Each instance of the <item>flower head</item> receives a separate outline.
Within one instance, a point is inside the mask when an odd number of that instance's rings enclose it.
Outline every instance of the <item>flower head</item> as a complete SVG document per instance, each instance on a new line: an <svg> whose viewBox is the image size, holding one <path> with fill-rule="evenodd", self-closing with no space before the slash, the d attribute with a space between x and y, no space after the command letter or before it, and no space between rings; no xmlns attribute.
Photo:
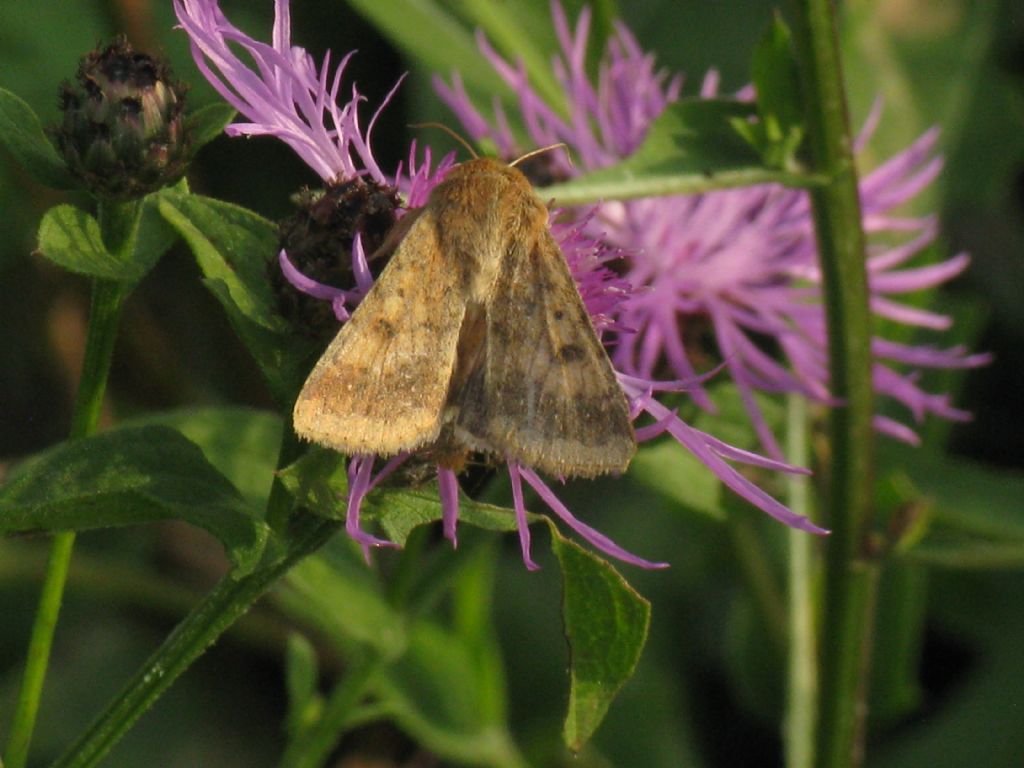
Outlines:
<svg viewBox="0 0 1024 768"><path fill-rule="evenodd" d="M66 82L61 89L62 124L53 131L71 172L82 181L91 192L100 198L126 200L141 196L174 182L184 174L190 157L190 142L184 119L185 87L174 81L165 63L133 48L122 36L110 44L88 54L80 61L76 86Z"/></svg>
<svg viewBox="0 0 1024 768"><path fill-rule="evenodd" d="M394 92L388 95L372 118L364 136L359 124L358 107L363 98L354 87L347 101L339 103L343 75L352 53L347 54L332 70L331 53L327 53L319 66L305 50L291 44L289 0L276 0L272 45L255 40L230 23L220 9L217 0L174 0L175 11L181 26L189 36L193 57L198 68L219 94L248 120L230 125L226 132L232 136L270 135L284 141L326 182L350 179L367 173L378 182L384 180L369 148L369 137L375 120ZM233 45L246 53L248 60L238 55Z"/></svg>
<svg viewBox="0 0 1024 768"><path fill-rule="evenodd" d="M399 191L409 207L424 205L433 188L455 162L448 156L433 166L429 150L420 153L412 146L407 164L390 177L384 174L371 157L368 134L362 135L356 117L357 91L343 107L336 104L345 58L333 76L326 61L318 67L303 49L291 46L287 1L277 0L273 46L254 41L229 24L213 0L174 0L180 21L191 37L197 63L222 94L251 122L232 126L232 135L268 134L286 140L326 182L367 177ZM660 382L621 368L616 372L635 419L644 419L636 434L640 441L666 432L697 456L734 491L783 522L808 531L822 532L807 520L791 512L731 466L726 460L783 471L799 471L782 463L731 447L689 426L656 398L663 391L685 391L689 382ZM573 221L553 223L552 230L561 247L597 332L620 330L626 304L634 297L630 282L606 266L609 260L622 258L618 250L593 233L600 224L585 212ZM601 552L645 568L662 566L631 554L575 517L534 470L509 459L507 463L524 560L533 569L522 484L524 480L559 518ZM376 279L363 245L367 233L359 231L353 239L349 266L354 284L344 288L328 286L296 269L289 253L282 250L279 263L287 280L297 289L317 299L330 302L337 320L343 323ZM377 485L411 457L402 453L379 464L376 456L353 456L349 463L347 530L368 552L370 547L390 544L363 531L359 522L362 500ZM437 472L445 535L455 542L459 494L455 471L439 464ZM247 51L257 66L253 71L231 52L229 42Z"/></svg>
<svg viewBox="0 0 1024 768"><path fill-rule="evenodd" d="M636 332L624 335L613 356L621 372L647 379L668 368L679 379L696 381L690 393L703 408L714 407L697 379L695 362L708 356L701 340L710 335L716 353L735 382L764 448L776 458L782 453L754 398L755 391L800 393L817 402L830 403L826 328L813 223L806 193L774 184L700 194L603 203L592 220L604 237L630 254L624 274L635 290L635 299L624 306L618 324ZM522 119L531 140L541 144L565 142L579 159L578 168L563 163L556 172L566 178L615 163L634 152L659 114L680 95L681 79L656 70L652 55L644 53L628 29L619 24L609 42L595 84L585 70L590 14L585 9L572 30L560 4L552 3L553 17L562 50L554 71L568 99L568 116L562 116L530 87L523 69L506 62L481 38L482 54L517 94ZM905 264L935 239L935 219L900 217L895 211L935 178L942 164L934 154L936 133L933 129L889 162L862 177L861 194L865 229L873 237L868 266L872 310L876 316L903 325L939 330L949 327L950 318L902 303L899 295L939 286L965 269L969 260L965 253L939 264L906 268ZM969 415L951 406L948 396L929 394L917 383L917 368L971 368L989 361L987 355L970 355L962 348L943 349L910 346L876 337L873 341L875 391L902 404L918 422L929 413L959 421ZM489 139L511 157L519 151L500 108L491 123L473 105L456 75L450 85L436 79L437 90L475 139ZM880 414L875 421L878 430L911 443L917 439L911 427ZM701 86L701 97L717 95L717 77L711 72ZM874 111L857 144L867 142L879 117Z"/></svg>

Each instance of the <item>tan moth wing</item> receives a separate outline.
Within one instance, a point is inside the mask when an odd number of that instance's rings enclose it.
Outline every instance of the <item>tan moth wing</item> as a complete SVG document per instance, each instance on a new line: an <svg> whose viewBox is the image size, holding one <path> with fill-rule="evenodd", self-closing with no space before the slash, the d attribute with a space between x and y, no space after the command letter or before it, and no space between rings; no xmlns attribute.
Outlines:
<svg viewBox="0 0 1024 768"><path fill-rule="evenodd" d="M547 212L535 197L523 203L527 211L535 206L542 212L537 226L523 228L524 236L508 244L484 311L482 348L473 360L460 360L460 370L466 362L472 369L456 371L456 380L465 379L459 392L453 391L449 401L458 408L455 418L455 437L473 449L497 453L553 475L592 477L604 473L625 471L637 447L626 400L607 355L595 331L560 248L546 227ZM467 316L463 337L472 318Z"/></svg>
<svg viewBox="0 0 1024 768"><path fill-rule="evenodd" d="M416 448L434 440L439 432L465 310L462 289L454 284L460 277L439 245L439 224L435 210L429 205L406 216L382 248L395 247L393 257L347 323L340 330L310 374L296 402L293 416L295 432L300 436L347 454L392 454Z"/></svg>

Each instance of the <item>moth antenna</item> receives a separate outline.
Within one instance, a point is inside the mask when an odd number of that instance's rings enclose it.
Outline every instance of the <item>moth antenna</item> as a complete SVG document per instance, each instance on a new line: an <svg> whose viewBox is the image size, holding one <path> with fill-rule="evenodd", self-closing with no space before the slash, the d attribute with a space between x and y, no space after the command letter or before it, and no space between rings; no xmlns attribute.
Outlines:
<svg viewBox="0 0 1024 768"><path fill-rule="evenodd" d="M479 155L475 151L471 145L461 136L449 127L443 124L436 122L427 122L425 123L411 124L407 127L414 128L438 128L445 132L467 149L473 159L479 159Z"/></svg>
<svg viewBox="0 0 1024 768"><path fill-rule="evenodd" d="M515 166L521 162L535 156L555 149L561 148L565 149L570 168L574 166L570 150L567 144L563 142L557 143L533 150L519 157L510 163L511 166Z"/></svg>

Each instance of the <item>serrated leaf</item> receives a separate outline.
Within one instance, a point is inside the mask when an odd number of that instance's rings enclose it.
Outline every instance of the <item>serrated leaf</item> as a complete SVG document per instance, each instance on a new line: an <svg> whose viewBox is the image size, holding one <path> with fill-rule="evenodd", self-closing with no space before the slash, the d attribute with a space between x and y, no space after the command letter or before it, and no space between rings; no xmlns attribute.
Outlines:
<svg viewBox="0 0 1024 768"><path fill-rule="evenodd" d="M538 194L544 199L554 198L561 205L580 204L609 199L623 199L704 192L711 190L763 183L774 183L803 187L819 183L817 177L768 168L763 165L761 157L733 127L732 122L756 117L755 105L730 99L697 99L680 101L669 106L653 123L644 141L634 154L618 164L588 173L570 181L539 189Z"/></svg>
<svg viewBox="0 0 1024 768"><path fill-rule="evenodd" d="M650 603L632 589L610 564L557 534L552 525L552 545L561 567L564 587L563 618L570 654L571 689L569 706L564 726L564 739L572 750L580 750L597 729L619 690L633 675L647 638L650 618Z"/></svg>
<svg viewBox="0 0 1024 768"><path fill-rule="evenodd" d="M277 312L268 277L268 263L277 256L278 248L276 230L272 223L241 207L204 197L168 191L160 194L158 202L160 212L188 243L207 280L206 284L225 309L233 326L263 372L272 391L280 402L291 402L308 372L316 346L308 339L295 335Z"/></svg>
<svg viewBox="0 0 1024 768"><path fill-rule="evenodd" d="M4 145L34 179L49 187L57 189L71 189L77 186L63 161L46 136L38 117L26 102L8 90L0 88L0 140Z"/></svg>
<svg viewBox="0 0 1024 768"><path fill-rule="evenodd" d="M247 572L257 564L268 535L267 527L223 475L207 462L200 449L175 430L157 426L121 429L57 445L20 466L0 489L0 533L79 531L138 524L171 519L181 520L206 529L221 542L238 571Z"/></svg>
<svg viewBox="0 0 1024 768"><path fill-rule="evenodd" d="M228 104L221 102L213 102L196 110L189 115L187 121L187 126L191 134L191 151L193 155L205 145L223 134L224 130L235 118L237 111Z"/></svg>
<svg viewBox="0 0 1024 768"><path fill-rule="evenodd" d="M108 251L103 243L99 223L92 215L74 206L65 204L53 207L45 213L40 223L38 235L38 249L47 259L72 272L106 280L128 282L133 281L139 274L138 269Z"/></svg>

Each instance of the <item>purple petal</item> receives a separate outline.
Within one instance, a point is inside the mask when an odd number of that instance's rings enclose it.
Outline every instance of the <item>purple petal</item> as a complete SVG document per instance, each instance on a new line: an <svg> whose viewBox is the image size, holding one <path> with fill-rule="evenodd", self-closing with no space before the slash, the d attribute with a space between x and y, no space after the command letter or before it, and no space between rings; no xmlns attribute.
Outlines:
<svg viewBox="0 0 1024 768"><path fill-rule="evenodd" d="M530 469L518 466L518 472L534 489L549 508L573 530L596 549L618 560L646 569L656 569L669 567L669 563L658 563L649 561L632 554L615 543L609 538L574 517L571 513L543 481Z"/></svg>
<svg viewBox="0 0 1024 768"><path fill-rule="evenodd" d="M453 548L457 546L457 537L456 530L459 512L459 487L456 475L452 470L438 465L437 472L439 491L442 507L443 534L452 544Z"/></svg>
<svg viewBox="0 0 1024 768"><path fill-rule="evenodd" d="M512 462L508 462L508 469L513 497L513 502L523 561L526 568L531 571L537 571L540 567L531 559L531 536L522 491L520 467Z"/></svg>
<svg viewBox="0 0 1024 768"><path fill-rule="evenodd" d="M395 543L387 540L375 537L363 531L360 525L360 514L362 501L371 488L370 478L375 457L371 456L356 456L350 460L348 470L349 486L346 517L346 533L360 545L367 564L371 564L370 547L398 547Z"/></svg>

